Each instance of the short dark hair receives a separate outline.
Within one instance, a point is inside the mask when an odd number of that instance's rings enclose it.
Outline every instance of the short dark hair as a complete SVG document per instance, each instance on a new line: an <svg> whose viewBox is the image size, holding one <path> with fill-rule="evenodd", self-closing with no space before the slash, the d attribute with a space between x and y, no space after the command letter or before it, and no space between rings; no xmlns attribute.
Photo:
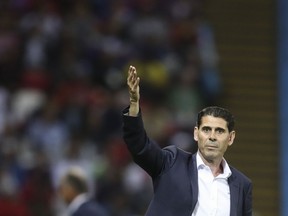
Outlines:
<svg viewBox="0 0 288 216"><path fill-rule="evenodd" d="M68 173L65 177L64 181L68 184L75 190L80 194L81 193L86 193L88 190L88 185L85 179L81 177L71 173Z"/></svg>
<svg viewBox="0 0 288 216"><path fill-rule="evenodd" d="M197 127L199 128L202 122L202 117L206 116L210 116L217 117L224 119L227 123L227 125L229 132L233 131L235 126L235 122L234 117L229 110L226 109L221 107L215 106L210 106L212 107L207 107L202 110L198 113L197 120Z"/></svg>

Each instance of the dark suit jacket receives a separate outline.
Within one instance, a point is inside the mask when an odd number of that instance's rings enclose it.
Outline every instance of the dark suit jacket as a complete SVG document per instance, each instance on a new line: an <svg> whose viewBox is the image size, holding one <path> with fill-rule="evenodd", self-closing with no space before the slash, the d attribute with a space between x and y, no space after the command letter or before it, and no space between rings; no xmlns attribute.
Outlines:
<svg viewBox="0 0 288 216"><path fill-rule="evenodd" d="M151 176L153 181L154 195L152 200L146 213L147 216L191 216L192 213L198 200L198 175L196 163L196 156L172 146L162 149L156 144L148 138L144 129L141 114L137 117L131 117L123 114L123 137L134 160L141 167ZM228 178L228 182L230 189L230 195L231 205L230 216L252 216L252 184L250 180L240 172L231 166L232 175ZM123 111L123 113L128 113L128 108Z"/></svg>
<svg viewBox="0 0 288 216"><path fill-rule="evenodd" d="M104 209L94 201L93 200L89 200L81 205L80 206L71 216L108 216L108 215Z"/></svg>

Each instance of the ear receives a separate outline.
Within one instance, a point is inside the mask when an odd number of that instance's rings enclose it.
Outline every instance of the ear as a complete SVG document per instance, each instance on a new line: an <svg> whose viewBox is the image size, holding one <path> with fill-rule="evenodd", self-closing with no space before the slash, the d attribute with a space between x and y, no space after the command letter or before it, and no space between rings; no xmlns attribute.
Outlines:
<svg viewBox="0 0 288 216"><path fill-rule="evenodd" d="M198 127L194 127L194 139L197 143L198 139Z"/></svg>
<svg viewBox="0 0 288 216"><path fill-rule="evenodd" d="M231 131L229 135L229 140L228 144L230 147L233 143L236 135L236 132L235 131Z"/></svg>

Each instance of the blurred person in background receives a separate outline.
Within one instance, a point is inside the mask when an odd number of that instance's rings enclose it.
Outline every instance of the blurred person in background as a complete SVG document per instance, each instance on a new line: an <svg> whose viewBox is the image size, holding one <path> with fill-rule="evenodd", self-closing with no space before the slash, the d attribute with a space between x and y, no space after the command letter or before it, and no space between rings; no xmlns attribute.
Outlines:
<svg viewBox="0 0 288 216"><path fill-rule="evenodd" d="M16 216L31 216L29 210L25 204L24 200L20 199L22 198L17 195L17 184L11 175L5 168L1 167L0 170L0 215L3 216L9 216L7 215Z"/></svg>
<svg viewBox="0 0 288 216"><path fill-rule="evenodd" d="M94 200L89 196L89 187L88 180L85 176L81 169L71 168L64 176L61 181L60 188L60 195L67 205L68 205L67 210L65 213L65 216L106 216L108 215L102 207Z"/></svg>
<svg viewBox="0 0 288 216"><path fill-rule="evenodd" d="M128 84L130 96L130 106L123 111L123 117L124 125L123 127L124 139L131 154L135 162L147 172L152 177L154 189L154 196L146 213L147 216L156 216L160 215L171 216L180 216L184 215L201 216L211 215L220 216L252 216L252 182L246 176L236 169L228 165L223 156L228 147L232 145L235 137L234 124L234 117L228 110L218 107L208 107L199 112L196 125L194 129L194 138L198 145L198 150L196 154L192 154L173 146L162 149L153 141L149 139L145 131L142 120L139 102L140 98L139 78L135 67L130 66L128 72L127 84Z"/></svg>

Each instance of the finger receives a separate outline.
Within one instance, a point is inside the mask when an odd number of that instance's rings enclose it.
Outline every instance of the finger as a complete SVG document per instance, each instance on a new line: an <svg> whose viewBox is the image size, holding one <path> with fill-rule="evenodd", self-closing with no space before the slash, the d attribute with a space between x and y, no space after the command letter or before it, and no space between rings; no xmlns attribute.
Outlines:
<svg viewBox="0 0 288 216"><path fill-rule="evenodd" d="M133 71L132 78L133 86L137 80L138 76L137 77L137 73L135 69Z"/></svg>
<svg viewBox="0 0 288 216"><path fill-rule="evenodd" d="M138 76L137 77L137 72L135 67L132 67L133 81L135 82Z"/></svg>
<svg viewBox="0 0 288 216"><path fill-rule="evenodd" d="M127 82L130 87L132 87L134 84L136 80L135 76L133 75L132 74L130 78L129 78L128 82Z"/></svg>
<svg viewBox="0 0 288 216"><path fill-rule="evenodd" d="M129 70L131 72L131 74L134 68L134 66L130 65Z"/></svg>
<svg viewBox="0 0 288 216"><path fill-rule="evenodd" d="M129 87L131 91L135 91L137 87L138 84L139 86L139 81L140 79L138 77L137 72L135 67L131 65L130 67L129 65L128 74L127 81L128 87Z"/></svg>
<svg viewBox="0 0 288 216"><path fill-rule="evenodd" d="M130 81L134 83L137 78L136 68L132 66L131 69L131 77Z"/></svg>
<svg viewBox="0 0 288 216"><path fill-rule="evenodd" d="M128 72L128 76L131 76L132 74L133 67L131 66L129 66Z"/></svg>
<svg viewBox="0 0 288 216"><path fill-rule="evenodd" d="M133 90L135 91L139 85L140 81L140 79L138 76L137 78L133 84Z"/></svg>
<svg viewBox="0 0 288 216"><path fill-rule="evenodd" d="M133 77L133 68L131 65L128 70L128 74L127 81L128 83L132 81Z"/></svg>
<svg viewBox="0 0 288 216"><path fill-rule="evenodd" d="M127 84L130 84L131 83L133 78L132 75L132 74L128 76L127 79Z"/></svg>

